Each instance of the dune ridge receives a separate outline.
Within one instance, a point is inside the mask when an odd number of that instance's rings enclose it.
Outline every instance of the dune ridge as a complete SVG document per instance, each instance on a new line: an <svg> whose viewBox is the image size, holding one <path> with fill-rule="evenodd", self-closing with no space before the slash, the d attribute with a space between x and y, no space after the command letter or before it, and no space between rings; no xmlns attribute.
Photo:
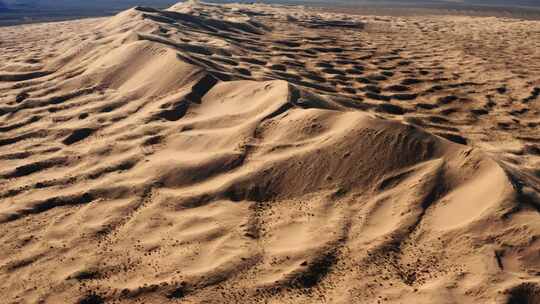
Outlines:
<svg viewBox="0 0 540 304"><path fill-rule="evenodd" d="M366 17L325 12L299 7L256 4L215 5L191 1L163 10L137 6L111 18L15 27L1 34L0 95L0 292L7 303L453 303L457 302L528 303L540 302L540 219L539 114L538 40L525 43L540 26L537 22L494 18L439 17L431 18ZM522 62L508 61L518 53Z"/></svg>

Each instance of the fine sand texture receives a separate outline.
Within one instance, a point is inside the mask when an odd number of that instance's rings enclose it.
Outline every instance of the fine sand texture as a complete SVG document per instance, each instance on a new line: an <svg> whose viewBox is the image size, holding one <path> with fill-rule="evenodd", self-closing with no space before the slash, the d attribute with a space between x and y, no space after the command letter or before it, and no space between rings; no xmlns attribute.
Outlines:
<svg viewBox="0 0 540 304"><path fill-rule="evenodd" d="M454 16L362 16L301 7L252 4L210 5L192 1L161 10L138 6L110 18L5 27L0 29L0 303L396 303L540 303L540 22L505 18Z"/></svg>

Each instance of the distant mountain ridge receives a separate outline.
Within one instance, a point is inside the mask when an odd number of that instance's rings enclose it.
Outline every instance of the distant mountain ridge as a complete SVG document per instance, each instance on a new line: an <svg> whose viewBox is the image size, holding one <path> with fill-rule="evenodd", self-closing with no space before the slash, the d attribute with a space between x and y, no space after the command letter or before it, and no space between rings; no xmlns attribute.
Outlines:
<svg viewBox="0 0 540 304"><path fill-rule="evenodd" d="M0 26L29 23L78 19L88 17L96 17L113 15L120 11L136 6L148 6L160 8L165 8L184 1L174 0L97 0L90 1L81 0L0 0ZM255 2L260 2L272 4L289 4L336 7L342 6L364 8L389 9L393 12L400 9L413 10L426 8L431 9L451 9L455 12L461 12L491 16L510 15L530 19L540 19L540 0L515 0L510 2L503 0L337 0L333 1L327 0L260 0ZM223 3L242 2L254 2L250 0L208 0L207 2Z"/></svg>
<svg viewBox="0 0 540 304"><path fill-rule="evenodd" d="M452 6L475 6L479 5L492 6L515 7L540 7L540 1L536 0L515 0L511 1L503 0L464 0L460 1L452 0L339 0L332 3L340 3L364 5L412 5L416 6L429 5ZM326 3L330 1L304 1L300 0L297 2L311 2Z"/></svg>
<svg viewBox="0 0 540 304"><path fill-rule="evenodd" d="M112 1L102 0L85 1L77 0L0 0L0 8L25 9L36 8L53 9L61 11L70 9L93 10L101 9L114 10L119 10L138 5L146 5L160 7L168 6L185 1L171 0L116 0ZM503 0L464 0L460 1L452 0L338 0L334 1L324 0L264 0L255 2L280 3L294 3L317 4L347 4L370 5L451 5L463 6L472 5L503 6L511 7L522 6L540 7L540 1L536 0L515 0L511 1ZM206 2L226 3L227 2L248 2L240 0L210 0Z"/></svg>
<svg viewBox="0 0 540 304"><path fill-rule="evenodd" d="M503 0L465 0L463 4L480 5L489 5L510 6L540 6L540 2L537 0L515 0L511 1Z"/></svg>
<svg viewBox="0 0 540 304"><path fill-rule="evenodd" d="M149 5L158 6L171 5L180 1L174 0L116 0L112 1L102 0L85 1L77 0L0 0L6 4L6 6L14 9L33 8L41 8L62 10L75 9L75 8L84 10L91 9L106 9L113 8L124 9L128 7L139 5Z"/></svg>

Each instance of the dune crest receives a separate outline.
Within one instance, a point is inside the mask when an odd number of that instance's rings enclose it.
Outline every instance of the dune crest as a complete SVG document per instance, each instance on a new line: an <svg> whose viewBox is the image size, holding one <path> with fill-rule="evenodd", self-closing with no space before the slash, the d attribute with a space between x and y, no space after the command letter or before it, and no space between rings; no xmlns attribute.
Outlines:
<svg viewBox="0 0 540 304"><path fill-rule="evenodd" d="M476 77L477 71L464 72L450 57L439 63L413 46L396 47L403 26L437 36L437 22L451 24L457 33L470 19L414 20L326 13L299 7L261 5L218 5L189 1L164 10L136 6L111 18L18 27L3 35L24 37L1 46L5 59L15 59L19 48L29 47L28 56L0 63L0 292L7 303L452 303L457 302L536 303L540 298L540 213L538 161L538 80L530 79L523 94L523 75L508 77L497 69L488 80ZM474 89L522 95L522 103L504 105L501 95L488 97L491 103L481 107ZM509 30L522 31L539 23L510 21ZM520 134L523 145L510 148L504 140ZM478 18L477 22L501 26L502 19ZM40 41L49 43L41 51L31 49ZM463 57L475 64L479 57ZM510 86L500 87L501 78Z"/></svg>

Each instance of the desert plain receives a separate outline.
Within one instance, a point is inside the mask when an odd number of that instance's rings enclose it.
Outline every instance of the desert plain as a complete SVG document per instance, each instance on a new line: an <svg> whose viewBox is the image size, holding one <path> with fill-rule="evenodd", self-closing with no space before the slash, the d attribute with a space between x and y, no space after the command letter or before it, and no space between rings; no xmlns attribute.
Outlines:
<svg viewBox="0 0 540 304"><path fill-rule="evenodd" d="M260 4L211 4L189 1L164 10L138 6L112 17L0 27L0 303L493 303L500 304L540 303L540 21L506 17L447 15L378 16L357 11Z"/></svg>

